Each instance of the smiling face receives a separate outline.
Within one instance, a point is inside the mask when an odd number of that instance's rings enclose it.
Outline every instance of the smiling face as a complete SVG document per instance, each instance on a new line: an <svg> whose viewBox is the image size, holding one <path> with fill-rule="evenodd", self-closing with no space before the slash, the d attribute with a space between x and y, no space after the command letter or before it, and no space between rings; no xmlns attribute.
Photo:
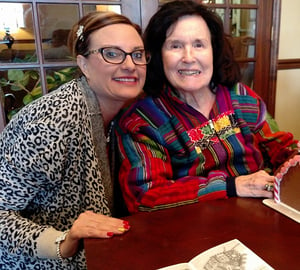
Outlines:
<svg viewBox="0 0 300 270"><path fill-rule="evenodd" d="M84 57L81 55L77 56L77 62L86 77L89 84L97 96L100 103L107 105L110 103L117 107L123 105L129 100L135 98L140 93L145 81L146 71L146 65L135 65L132 61L131 57L127 54L125 61L120 64L115 64L107 63L103 58L101 54L97 52L89 55L88 57ZM130 52L141 49L145 49L140 35L137 32L131 25L123 24L114 24L112 25L106 26L97 30L90 35L90 46L89 50L96 50L105 47L116 47L121 49L126 52Z"/></svg>
<svg viewBox="0 0 300 270"><path fill-rule="evenodd" d="M182 17L168 29L166 39L162 48L162 57L164 70L166 77L171 84L183 95L190 94L203 90L209 90L209 86L213 72L213 51L211 41L211 37L209 29L202 17L195 15L190 15Z"/></svg>

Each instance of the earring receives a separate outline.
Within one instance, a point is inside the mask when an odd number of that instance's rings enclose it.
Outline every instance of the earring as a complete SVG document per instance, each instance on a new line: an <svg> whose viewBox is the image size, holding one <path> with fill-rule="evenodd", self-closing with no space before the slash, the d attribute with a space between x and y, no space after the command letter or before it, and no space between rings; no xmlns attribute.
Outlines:
<svg viewBox="0 0 300 270"><path fill-rule="evenodd" d="M215 94L216 92L216 87L214 82L212 81L210 81L209 87L211 91Z"/></svg>

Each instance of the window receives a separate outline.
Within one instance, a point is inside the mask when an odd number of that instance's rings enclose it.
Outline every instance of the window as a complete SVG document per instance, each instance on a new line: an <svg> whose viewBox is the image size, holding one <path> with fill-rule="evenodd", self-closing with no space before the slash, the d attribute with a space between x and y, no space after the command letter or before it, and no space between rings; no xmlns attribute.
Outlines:
<svg viewBox="0 0 300 270"><path fill-rule="evenodd" d="M22 2L8 1L0 2L0 100L2 101L0 115L0 132L12 116L24 106L33 100L55 89L60 85L69 80L72 79L77 67L75 61L71 57L70 53L66 45L68 34L73 24L81 17L87 13L95 10L112 11L126 15L134 22L141 24L139 0L109 0L105 1L75 0L58 1L54 0L38 0Z"/></svg>

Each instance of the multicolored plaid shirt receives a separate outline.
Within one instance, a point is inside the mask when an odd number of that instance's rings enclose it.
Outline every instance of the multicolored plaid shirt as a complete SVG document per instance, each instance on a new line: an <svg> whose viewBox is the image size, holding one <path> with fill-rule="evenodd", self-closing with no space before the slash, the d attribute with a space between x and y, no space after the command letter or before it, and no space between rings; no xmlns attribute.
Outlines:
<svg viewBox="0 0 300 270"><path fill-rule="evenodd" d="M291 153L295 143L292 134L285 132L273 131L269 123L266 119L266 106L260 97L248 87L239 83L230 89L219 85L216 94L216 100L208 119L196 110L181 100L171 89L167 89L159 98L146 97L133 105L126 113L122 115L116 128L116 132L121 159L121 165L119 175L119 180L128 209L132 213L139 211L148 211L181 205L204 200L227 198L226 185L227 180L237 176L256 172L261 169L267 169L272 173Z"/></svg>

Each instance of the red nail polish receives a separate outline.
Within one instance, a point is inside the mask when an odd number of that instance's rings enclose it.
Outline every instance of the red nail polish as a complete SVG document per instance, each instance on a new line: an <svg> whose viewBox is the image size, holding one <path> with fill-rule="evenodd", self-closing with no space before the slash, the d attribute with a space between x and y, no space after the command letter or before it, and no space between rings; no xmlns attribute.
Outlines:
<svg viewBox="0 0 300 270"><path fill-rule="evenodd" d="M107 236L111 237L115 234L113 232L107 232Z"/></svg>
<svg viewBox="0 0 300 270"><path fill-rule="evenodd" d="M125 225L129 225L129 222L124 220L123 223Z"/></svg>
<svg viewBox="0 0 300 270"><path fill-rule="evenodd" d="M130 225L129 224L124 224L123 228L124 227L127 231L130 227Z"/></svg>

